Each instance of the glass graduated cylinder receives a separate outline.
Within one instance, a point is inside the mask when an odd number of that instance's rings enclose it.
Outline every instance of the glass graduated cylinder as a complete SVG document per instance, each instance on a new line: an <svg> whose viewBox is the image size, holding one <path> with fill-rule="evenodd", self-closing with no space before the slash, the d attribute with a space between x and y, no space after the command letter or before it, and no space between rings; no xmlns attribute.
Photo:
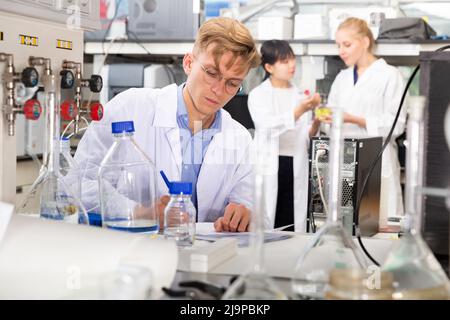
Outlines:
<svg viewBox="0 0 450 320"><path fill-rule="evenodd" d="M299 298L314 299L324 299L329 281L329 277L332 270L337 269L360 269L365 270L367 266L362 253L353 241L351 237L344 228L341 217L341 201L342 193L341 172L343 157L343 133L342 135L343 114L342 110L335 107L332 113L333 119L330 134L330 138L329 177L328 181L329 189L328 200L327 221L314 236L299 256L292 281L292 290L297 294Z"/></svg>

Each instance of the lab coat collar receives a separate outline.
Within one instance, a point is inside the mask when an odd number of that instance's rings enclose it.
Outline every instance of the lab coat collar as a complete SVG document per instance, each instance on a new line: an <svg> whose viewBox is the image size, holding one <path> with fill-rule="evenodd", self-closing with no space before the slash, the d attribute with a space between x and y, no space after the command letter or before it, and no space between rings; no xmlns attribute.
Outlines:
<svg viewBox="0 0 450 320"><path fill-rule="evenodd" d="M378 59L374 61L358 79L358 80L354 86L355 87L356 87L369 80L370 80L370 75L374 72L375 72L381 67L383 68L386 64L385 60L381 58L378 58ZM349 68L353 74L353 69L355 67L353 67ZM352 85L353 83L353 76L352 78Z"/></svg>

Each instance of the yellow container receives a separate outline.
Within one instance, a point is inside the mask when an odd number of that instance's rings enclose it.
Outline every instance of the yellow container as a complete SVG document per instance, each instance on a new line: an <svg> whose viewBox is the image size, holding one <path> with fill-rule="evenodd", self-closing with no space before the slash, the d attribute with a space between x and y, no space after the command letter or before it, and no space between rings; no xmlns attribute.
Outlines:
<svg viewBox="0 0 450 320"><path fill-rule="evenodd" d="M315 117L319 119L319 120L324 119L327 117L332 115L332 110L328 107L323 106L321 107L315 108L314 113L315 111Z"/></svg>

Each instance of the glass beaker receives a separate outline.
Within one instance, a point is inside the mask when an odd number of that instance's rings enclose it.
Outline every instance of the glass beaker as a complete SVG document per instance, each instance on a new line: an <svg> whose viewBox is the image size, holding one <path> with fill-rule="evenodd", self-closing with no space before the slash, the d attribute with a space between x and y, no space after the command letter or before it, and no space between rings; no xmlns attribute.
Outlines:
<svg viewBox="0 0 450 320"><path fill-rule="evenodd" d="M424 124L423 120L426 97L410 97L408 126L407 127L408 145L406 161L405 208L405 216L403 224L403 235L394 245L381 269L393 273L395 290L394 299L450 299L450 283L448 278L441 266L421 236L421 225L424 208L421 190L423 186L424 140Z"/></svg>
<svg viewBox="0 0 450 320"><path fill-rule="evenodd" d="M329 197L326 223L322 226L301 254L297 263L292 281L292 290L297 294L299 298L308 298L323 299L327 287L331 270L336 269L366 269L367 266L362 253L344 228L341 218L341 172L343 153L343 142L342 133L343 113L341 109L335 108L332 113L333 119L330 135L330 149L329 165L330 169L328 183Z"/></svg>

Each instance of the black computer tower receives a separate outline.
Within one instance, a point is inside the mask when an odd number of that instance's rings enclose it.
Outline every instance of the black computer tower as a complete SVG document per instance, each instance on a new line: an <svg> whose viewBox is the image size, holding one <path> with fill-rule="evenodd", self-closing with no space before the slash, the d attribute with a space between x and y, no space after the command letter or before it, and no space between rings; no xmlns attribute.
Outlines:
<svg viewBox="0 0 450 320"><path fill-rule="evenodd" d="M372 163L382 146L382 137L371 137L369 138L344 138L343 162L341 174L342 184L341 214L344 227L351 235L355 235L356 218L355 209L357 196L362 192L362 185ZM307 216L307 232L316 232L326 220L326 216L320 194L317 171L319 171L319 178L321 179L325 201L328 202L328 192L329 188L328 183L329 166L328 161L329 137L313 137L310 142L309 163L308 201ZM381 176L381 161L378 161L369 180L361 201L359 220L360 231L363 236L370 236L378 233L379 223L380 194ZM321 156L316 163L316 154L319 149L327 150L325 155Z"/></svg>
<svg viewBox="0 0 450 320"><path fill-rule="evenodd" d="M425 149L424 170L424 186L438 188L444 190L450 188L450 150L444 134L444 117L450 104L450 91L449 87L450 79L450 52L420 52L420 94L427 98L424 118L425 122L424 128L425 138L424 145ZM449 216L449 209L446 205L446 198L428 195L424 197L424 213L422 226L423 228L423 237L433 252L448 270L450 214Z"/></svg>

